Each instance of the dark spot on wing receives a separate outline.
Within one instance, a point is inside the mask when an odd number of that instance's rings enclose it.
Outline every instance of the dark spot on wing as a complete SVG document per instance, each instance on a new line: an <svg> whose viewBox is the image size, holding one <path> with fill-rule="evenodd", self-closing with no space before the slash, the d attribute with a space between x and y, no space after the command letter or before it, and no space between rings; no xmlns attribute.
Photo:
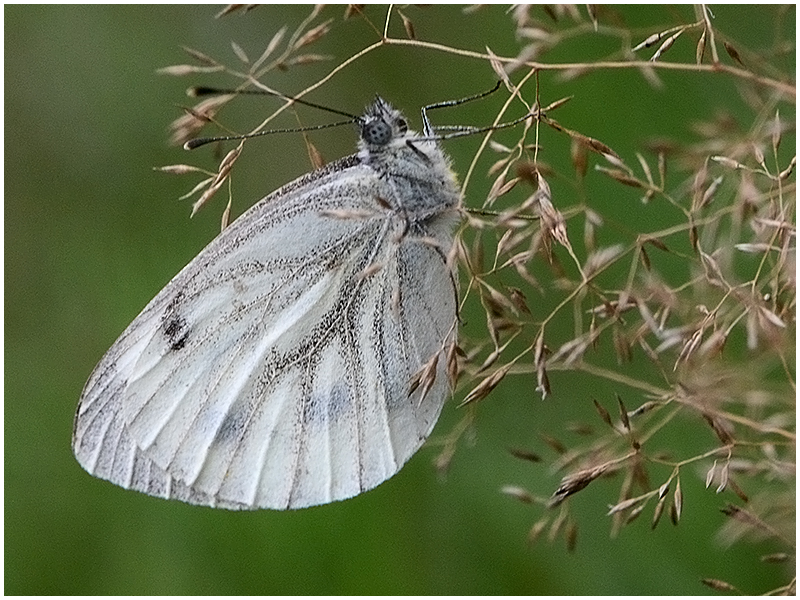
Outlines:
<svg viewBox="0 0 800 600"><path fill-rule="evenodd" d="M167 342L171 350L175 351L180 350L185 347L188 338L189 328L187 321L181 314L181 304L183 300L183 293L178 293L168 304L161 321L161 328Z"/></svg>
<svg viewBox="0 0 800 600"><path fill-rule="evenodd" d="M304 423L308 424L315 423L324 424L334 421L343 416L349 414L353 406L353 399L352 390L342 382L334 386L328 393L318 392L312 393L304 408L303 419Z"/></svg>
<svg viewBox="0 0 800 600"><path fill-rule="evenodd" d="M225 416L215 435L214 442L218 444L230 443L239 440L250 416L250 412L235 404Z"/></svg>
<svg viewBox="0 0 800 600"><path fill-rule="evenodd" d="M162 322L162 326L163 332L171 350L176 351L182 349L186 344L189 332L188 326L185 319L179 316L172 316Z"/></svg>

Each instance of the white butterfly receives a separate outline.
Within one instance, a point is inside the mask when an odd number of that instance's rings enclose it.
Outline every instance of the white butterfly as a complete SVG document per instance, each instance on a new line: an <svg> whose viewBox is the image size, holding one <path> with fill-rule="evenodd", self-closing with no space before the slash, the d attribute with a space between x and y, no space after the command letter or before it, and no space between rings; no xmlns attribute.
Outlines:
<svg viewBox="0 0 800 600"><path fill-rule="evenodd" d="M373 488L396 473L430 435L450 389L445 364L456 338L457 275L447 261L458 216L459 187L437 142L409 130L402 115L379 97L356 122L360 128L359 152L300 178L264 198L223 231L147 305L100 361L83 390L74 425L73 450L80 464L90 473L121 486L155 496L232 509L299 508L348 498ZM425 136L432 134L425 118Z"/></svg>

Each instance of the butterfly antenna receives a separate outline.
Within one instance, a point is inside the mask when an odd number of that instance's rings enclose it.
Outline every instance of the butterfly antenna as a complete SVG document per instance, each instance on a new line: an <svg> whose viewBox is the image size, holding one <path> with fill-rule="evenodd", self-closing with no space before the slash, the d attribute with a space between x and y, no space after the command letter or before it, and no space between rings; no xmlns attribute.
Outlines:
<svg viewBox="0 0 800 600"><path fill-rule="evenodd" d="M241 135L221 136L195 138L184 143L183 147L187 150L192 150L207 144L220 141L241 140L267 135L282 133L293 133L313 131L318 130L352 124L352 120L314 126L282 129L277 129Z"/></svg>
<svg viewBox="0 0 800 600"><path fill-rule="evenodd" d="M335 123L308 127L280 129L241 135L205 137L192 139L184 144L185 149L190 150L213 142L246 139L276 133L295 133L335 127L360 121L361 117L322 105L270 90L241 90L217 88L202 86L188 88L187 93L190 97L198 97L212 95L237 95L241 94L254 95L263 95L277 97L295 103L300 104L335 114L346 116L349 120Z"/></svg>
<svg viewBox="0 0 800 600"><path fill-rule="evenodd" d="M236 95L240 94L249 95L264 95L276 97L331 113L336 114L354 119L359 119L355 115L319 104L271 90L260 89L238 90L215 88L203 86L196 86L188 89L186 94L192 97L198 97L208 95Z"/></svg>
<svg viewBox="0 0 800 600"><path fill-rule="evenodd" d="M455 106L483 98L492 94L498 90L501 85L501 81L498 80L491 90L460 99L440 102L423 107L421 111L423 123L423 127L425 135L433 135L433 128L430 123L427 113L427 111L439 108Z"/></svg>

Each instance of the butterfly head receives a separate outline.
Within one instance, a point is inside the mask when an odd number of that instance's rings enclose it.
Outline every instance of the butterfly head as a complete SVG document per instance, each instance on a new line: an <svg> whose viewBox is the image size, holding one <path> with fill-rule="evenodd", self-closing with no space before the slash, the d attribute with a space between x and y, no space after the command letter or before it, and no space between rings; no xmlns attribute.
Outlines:
<svg viewBox="0 0 800 600"><path fill-rule="evenodd" d="M391 146L393 141L399 141L403 144L408 130L408 124L402 114L380 97L376 97L375 101L368 107L363 116L356 121L360 129L361 143L371 150L377 150Z"/></svg>

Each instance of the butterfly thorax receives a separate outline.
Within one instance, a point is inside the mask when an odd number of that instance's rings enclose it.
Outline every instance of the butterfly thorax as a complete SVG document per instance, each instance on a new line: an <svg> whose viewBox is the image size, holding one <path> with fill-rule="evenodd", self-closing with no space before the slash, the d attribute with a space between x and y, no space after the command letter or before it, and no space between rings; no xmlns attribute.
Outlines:
<svg viewBox="0 0 800 600"><path fill-rule="evenodd" d="M394 190L393 198L385 198L394 209L406 214L412 219L427 218L445 212L451 212L459 203L459 186L448 159L441 150L436 142L408 129L407 123L402 114L378 96L359 122L361 132L358 157L362 163L374 169L381 178Z"/></svg>

